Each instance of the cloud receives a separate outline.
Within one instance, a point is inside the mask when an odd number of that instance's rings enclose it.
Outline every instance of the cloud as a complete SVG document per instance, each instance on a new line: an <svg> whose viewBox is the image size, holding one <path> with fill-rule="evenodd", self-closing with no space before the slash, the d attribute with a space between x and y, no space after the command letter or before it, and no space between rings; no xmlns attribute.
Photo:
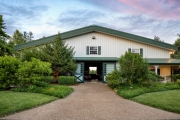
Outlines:
<svg viewBox="0 0 180 120"><path fill-rule="evenodd" d="M148 1L136 0L131 1L129 0L79 0L70 6L67 6L61 9L58 9L59 6L54 7L54 4L49 5L49 4L42 1L29 0L28 2L23 0L0 0L0 14L4 14L3 18L5 22L7 27L6 32L11 35L17 29L21 31L33 31L35 39L40 38L44 36L48 36L59 33L57 31L63 32L87 26L95 24L96 25L102 26L134 34L151 38L154 38L155 35L159 37L166 42L170 43L174 43L174 41L177 37L177 33L180 33L179 29L180 25L179 17L176 12L180 13L179 10L180 3L175 0L157 0L155 4ZM59 4L69 5L69 3L60 2ZM171 18L167 16L171 13Z"/></svg>
<svg viewBox="0 0 180 120"><path fill-rule="evenodd" d="M160 20L164 19L169 20L180 20L180 14L179 16L180 10L180 1L178 0L157 0L154 2L153 2L149 0L110 0L81 0L81 1L89 3L94 5L103 7L105 9L109 9L122 14L122 13L132 15L144 15L147 17Z"/></svg>
<svg viewBox="0 0 180 120"><path fill-rule="evenodd" d="M179 31L177 31L179 28L180 21L175 21L169 20L171 21L154 19L141 15L122 15L117 13L107 12L98 11L93 9L80 9L78 10L70 9L67 11L65 11L61 14L60 15L55 24L60 28L61 28L62 32L75 29L94 24L122 31L142 36L146 37L151 38L153 39L155 35L160 37L160 38L166 42L170 43L174 43L175 38L176 40L176 35ZM167 38L173 40L171 41L167 41ZM54 23L50 23L51 25Z"/></svg>
<svg viewBox="0 0 180 120"><path fill-rule="evenodd" d="M180 6L180 1L170 0L164 0L166 1L161 0L157 0L156 3L152 2L153 1L137 0L119 0L119 2L120 2L127 6L129 8L124 12L128 12L132 14L136 14L138 15L143 14L155 19L155 18L158 19L174 20L178 20L180 19L179 12L180 14L179 4Z"/></svg>
<svg viewBox="0 0 180 120"><path fill-rule="evenodd" d="M26 31L25 26L30 25L36 24L36 20L37 22L41 16L41 14L42 12L47 10L48 8L47 6L43 5L36 5L32 0L28 1L16 0L15 1L11 0L6 0L8 1L0 1L0 14L3 15L4 22L6 23L6 30L5 30L8 34L12 35L15 30L16 29L17 29L21 30ZM8 4L11 2L12 2L12 4Z"/></svg>
<svg viewBox="0 0 180 120"><path fill-rule="evenodd" d="M99 11L86 9L79 9L77 10L70 10L66 11L59 15L59 17L57 21L60 23L62 24L60 25L65 24L67 26L69 26L69 28L77 28L86 26L91 25L97 23L100 19L103 24L104 20L103 18L105 18L104 14L105 16L105 14Z"/></svg>

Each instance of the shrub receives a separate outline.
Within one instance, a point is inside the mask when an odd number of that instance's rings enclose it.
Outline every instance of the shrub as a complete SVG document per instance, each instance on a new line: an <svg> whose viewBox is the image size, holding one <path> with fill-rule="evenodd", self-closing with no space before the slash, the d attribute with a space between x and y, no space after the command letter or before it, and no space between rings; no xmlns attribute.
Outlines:
<svg viewBox="0 0 180 120"><path fill-rule="evenodd" d="M124 83L125 81L124 82L119 71L118 70L114 70L113 72L108 74L106 77L107 83L109 87L113 89L118 87L120 84L120 83Z"/></svg>
<svg viewBox="0 0 180 120"><path fill-rule="evenodd" d="M16 76L18 77L20 87L21 86L27 86L37 84L39 82L43 82L41 81L47 82L47 78L49 82L50 77L49 79L49 77L52 72L51 68L51 64L47 62L43 62L37 59L33 58L32 58L30 62L28 62L26 61L21 64L20 67L17 72Z"/></svg>
<svg viewBox="0 0 180 120"><path fill-rule="evenodd" d="M16 85L18 81L17 82L17 77L15 75L18 69L20 64L20 60L19 60L14 57L10 56L6 56L4 57L0 57L0 90L6 89L10 87L10 85Z"/></svg>
<svg viewBox="0 0 180 120"><path fill-rule="evenodd" d="M33 84L34 85L38 87L47 87L49 84L47 82L41 81L34 81Z"/></svg>
<svg viewBox="0 0 180 120"><path fill-rule="evenodd" d="M154 72L152 71L148 71L148 73L143 76L143 77L138 79L138 83L143 87L149 87L154 85L155 83L156 82L160 80L161 79L162 79L164 78L158 75Z"/></svg>
<svg viewBox="0 0 180 120"><path fill-rule="evenodd" d="M47 83L51 83L53 81L54 77L55 76L45 76L47 77L43 77L43 81Z"/></svg>
<svg viewBox="0 0 180 120"><path fill-rule="evenodd" d="M59 76L58 79L58 83L61 85L65 85L66 83L66 76Z"/></svg>
<svg viewBox="0 0 180 120"><path fill-rule="evenodd" d="M41 93L43 89L43 88L35 85L32 85L28 86L27 92L37 93ZM45 88L45 87L44 86L44 88Z"/></svg>
<svg viewBox="0 0 180 120"><path fill-rule="evenodd" d="M75 77L71 76L59 76L58 79L58 83L61 85L72 85L77 83L77 81Z"/></svg>
<svg viewBox="0 0 180 120"><path fill-rule="evenodd" d="M177 79L177 82L180 86L180 79Z"/></svg>
<svg viewBox="0 0 180 120"><path fill-rule="evenodd" d="M28 92L28 87L25 87L24 86L20 87L13 88L10 90L17 92Z"/></svg>
<svg viewBox="0 0 180 120"><path fill-rule="evenodd" d="M119 64L119 69L122 77L125 78L126 81L127 79L127 83L131 84L132 83L138 83L138 79L142 78L142 77L148 73L148 65L147 61L142 58L141 55L132 53L130 52L126 52L125 55L122 55L119 60L118 62Z"/></svg>
<svg viewBox="0 0 180 120"><path fill-rule="evenodd" d="M171 77L172 81L176 81L175 82L179 79L180 79L180 74L176 74L168 76Z"/></svg>

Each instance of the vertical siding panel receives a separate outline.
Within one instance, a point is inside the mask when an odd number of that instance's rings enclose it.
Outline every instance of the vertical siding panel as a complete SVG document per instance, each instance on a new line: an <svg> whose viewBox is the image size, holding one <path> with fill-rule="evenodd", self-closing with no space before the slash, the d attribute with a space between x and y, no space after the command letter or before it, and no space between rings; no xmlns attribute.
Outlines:
<svg viewBox="0 0 180 120"><path fill-rule="evenodd" d="M73 49L77 52L75 52L75 57L119 57L122 55L127 51L128 51L128 48L139 48L137 49L143 48L143 57L146 58L170 58L170 55L168 50L163 49L148 45L147 45L129 40L123 39L124 38L119 38L115 36L112 36L101 33L93 32L95 33L90 33L79 36L73 37L74 38L69 38L65 40L67 45L69 46L76 47ZM86 46L101 46L101 55L86 55ZM94 40L92 40L92 36L94 36L97 38ZM157 54L154 54L155 53Z"/></svg>

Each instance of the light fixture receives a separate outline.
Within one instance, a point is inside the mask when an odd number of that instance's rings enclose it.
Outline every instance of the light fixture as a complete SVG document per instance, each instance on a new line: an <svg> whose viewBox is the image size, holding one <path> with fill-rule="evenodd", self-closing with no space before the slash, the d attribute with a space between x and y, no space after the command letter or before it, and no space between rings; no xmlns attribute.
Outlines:
<svg viewBox="0 0 180 120"><path fill-rule="evenodd" d="M94 36L92 36L92 39L96 39L96 37Z"/></svg>

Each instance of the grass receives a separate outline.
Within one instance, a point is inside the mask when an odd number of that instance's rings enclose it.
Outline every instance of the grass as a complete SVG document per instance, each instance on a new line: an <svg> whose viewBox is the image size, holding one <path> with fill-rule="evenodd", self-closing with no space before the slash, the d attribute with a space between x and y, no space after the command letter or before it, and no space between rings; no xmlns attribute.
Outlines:
<svg viewBox="0 0 180 120"><path fill-rule="evenodd" d="M117 94L127 99L129 99L140 103L154 107L165 110L173 112L180 113L180 85L179 85L176 83L166 83L168 84L162 83L157 83L150 87L141 87L137 85L133 85L129 86L127 85L119 86L117 89Z"/></svg>
<svg viewBox="0 0 180 120"><path fill-rule="evenodd" d="M59 98L52 96L51 96L35 93L20 92L4 91L0 91L0 97L1 95L0 102L0 117L20 111L41 105L57 99Z"/></svg>
<svg viewBox="0 0 180 120"><path fill-rule="evenodd" d="M71 88L67 86L54 85L50 85L46 87L39 87L32 85L32 86L21 88L17 88L13 89L13 91L20 92L26 92L35 93L39 93L47 95L54 96L59 98L63 98L67 96L71 93L73 92L73 88Z"/></svg>
<svg viewBox="0 0 180 120"><path fill-rule="evenodd" d="M63 98L67 96L71 93L73 92L73 88L71 88L67 86L61 86L55 85L51 85L43 89L41 93L44 94L53 96L61 98Z"/></svg>
<svg viewBox="0 0 180 120"><path fill-rule="evenodd" d="M124 85L117 88L117 94L123 97L128 99L131 98L147 93L162 91L172 90L179 89L180 89L180 85L179 85L176 83L166 83L168 84L162 83L157 83L152 86L150 87L140 87L136 85L130 85L132 86L126 85Z"/></svg>
<svg viewBox="0 0 180 120"><path fill-rule="evenodd" d="M131 100L147 105L161 109L173 112L180 113L180 90L168 90L170 91L165 91L150 93L145 94L132 98L131 99Z"/></svg>
<svg viewBox="0 0 180 120"><path fill-rule="evenodd" d="M49 87L42 87L32 86L24 88L18 88L12 89L12 91L0 91L0 117L20 111L31 108L50 102L59 98L63 98L70 94L73 90L74 89L66 86L52 85L47 86ZM17 92L12 92L15 91ZM22 91L27 91L25 92Z"/></svg>

